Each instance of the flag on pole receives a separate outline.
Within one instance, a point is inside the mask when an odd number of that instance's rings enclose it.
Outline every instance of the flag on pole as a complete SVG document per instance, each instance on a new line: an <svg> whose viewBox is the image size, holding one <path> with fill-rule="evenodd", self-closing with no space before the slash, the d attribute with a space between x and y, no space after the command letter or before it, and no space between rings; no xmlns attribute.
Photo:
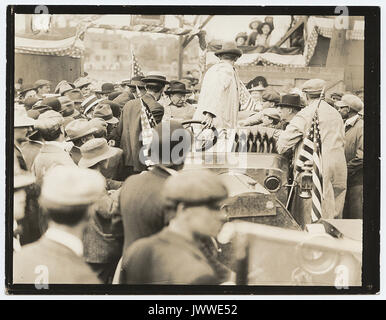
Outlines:
<svg viewBox="0 0 386 320"><path fill-rule="evenodd" d="M254 111L256 107L256 102L252 97L250 93L242 81L239 78L239 95L240 107L240 111L248 110L250 111Z"/></svg>
<svg viewBox="0 0 386 320"><path fill-rule="evenodd" d="M141 69L140 65L139 65L133 50L131 48L132 60L131 73L132 77L137 76L144 76L144 75Z"/></svg>
<svg viewBox="0 0 386 320"><path fill-rule="evenodd" d="M303 171L303 166L306 161L310 161L313 163L312 176L312 185L311 196L312 200L311 219L312 223L316 222L322 217L322 213L321 204L323 196L323 187L322 164L322 151L320 131L319 124L318 109L317 109L312 119L311 126L304 140L303 148L301 150L295 166L296 171L301 172Z"/></svg>

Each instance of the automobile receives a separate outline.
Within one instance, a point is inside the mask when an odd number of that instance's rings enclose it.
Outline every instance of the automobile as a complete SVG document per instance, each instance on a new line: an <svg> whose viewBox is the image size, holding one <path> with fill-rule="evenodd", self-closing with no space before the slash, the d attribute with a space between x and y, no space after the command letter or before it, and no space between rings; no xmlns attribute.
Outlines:
<svg viewBox="0 0 386 320"><path fill-rule="evenodd" d="M292 190L295 186L300 188L301 201L311 201L309 182L310 171L306 172L299 185L294 185L291 180L291 167L289 158L276 152L275 140L259 132L256 128L248 127L219 131L215 128L205 129L200 121L182 121L183 126L192 131L194 138L193 146L185 161L184 170L208 169L219 175L229 191L229 197L222 203L228 219L216 242L218 246L218 259L237 274L237 284L264 285L325 285L330 286L340 284L345 286L361 285L362 220L337 219L311 224L304 223L309 212L289 212Z"/></svg>

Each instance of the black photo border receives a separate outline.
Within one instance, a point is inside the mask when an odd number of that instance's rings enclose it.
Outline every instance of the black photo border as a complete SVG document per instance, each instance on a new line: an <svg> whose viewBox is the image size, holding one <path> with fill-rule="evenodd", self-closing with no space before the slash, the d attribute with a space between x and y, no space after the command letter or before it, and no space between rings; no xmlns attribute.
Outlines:
<svg viewBox="0 0 386 320"><path fill-rule="evenodd" d="M362 286L339 290L334 287L315 286L311 287L287 286L201 286L167 285L49 285L49 289L37 290L33 284L24 285L12 283L12 264L13 246L12 242L13 202L13 130L14 62L14 14L33 14L36 6L28 5L9 5L7 9L7 33L6 44L7 52L6 81L7 85L6 96L6 204L5 220L6 224L5 237L5 286L8 294L49 295L100 295L105 294L124 295L242 295L313 294L321 295L332 294L340 295L349 294L374 294L379 292L380 282L380 125L380 7L370 6L348 6L350 16L365 16L365 46L364 77L365 109L364 143L365 147L364 158L364 186L363 245ZM47 5L50 14L205 14L228 15L286 15L290 14L303 15L335 15L333 6L190 6L68 6Z"/></svg>

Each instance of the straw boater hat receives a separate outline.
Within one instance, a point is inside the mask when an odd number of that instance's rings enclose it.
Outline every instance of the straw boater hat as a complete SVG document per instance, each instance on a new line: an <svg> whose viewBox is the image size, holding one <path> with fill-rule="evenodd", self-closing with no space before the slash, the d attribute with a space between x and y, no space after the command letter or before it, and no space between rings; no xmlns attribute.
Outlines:
<svg viewBox="0 0 386 320"><path fill-rule="evenodd" d="M251 89L248 89L249 92L258 91L265 91L266 89L266 88L260 85L258 85L258 86L250 88Z"/></svg>
<svg viewBox="0 0 386 320"><path fill-rule="evenodd" d="M83 114L87 115L86 114L99 103L104 100L106 100L103 98L99 99L94 95L92 95L88 97L81 103L81 107L84 111L83 112Z"/></svg>
<svg viewBox="0 0 386 320"><path fill-rule="evenodd" d="M102 138L95 138L90 140L83 144L80 148L81 154L82 156L78 164L79 167L84 168L88 168L93 166L99 162L110 158L115 156L117 153L122 152L119 148L110 147L108 144L106 139Z"/></svg>
<svg viewBox="0 0 386 320"><path fill-rule="evenodd" d="M101 90L94 91L97 93L102 94L109 94L113 92L114 90L115 92L115 88L113 83L103 83L101 87Z"/></svg>
<svg viewBox="0 0 386 320"><path fill-rule="evenodd" d="M159 72L155 71L151 71L148 75L140 80L146 84L154 83L158 84L162 84L164 85L169 84L169 81L167 81L166 77L160 74Z"/></svg>
<svg viewBox="0 0 386 320"><path fill-rule="evenodd" d="M236 44L233 42L227 42L223 44L221 49L215 52L215 54L217 57L223 54L231 54L235 55L239 57L243 54L241 50L237 48Z"/></svg>
<svg viewBox="0 0 386 320"><path fill-rule="evenodd" d="M165 92L165 94L172 94L177 93L188 94L192 92L191 90L187 90L186 87L185 83L178 81L174 80L170 82L170 86L169 87Z"/></svg>

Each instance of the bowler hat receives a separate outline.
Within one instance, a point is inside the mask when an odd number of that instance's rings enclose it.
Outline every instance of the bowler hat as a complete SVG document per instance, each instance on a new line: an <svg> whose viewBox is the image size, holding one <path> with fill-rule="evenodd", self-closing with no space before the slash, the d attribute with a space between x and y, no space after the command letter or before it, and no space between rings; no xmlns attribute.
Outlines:
<svg viewBox="0 0 386 320"><path fill-rule="evenodd" d="M103 83L101 87L101 90L97 91L95 91L96 93L105 94L109 94L113 92L114 90L115 92L115 88L113 83Z"/></svg>
<svg viewBox="0 0 386 320"><path fill-rule="evenodd" d="M153 72L149 72L149 74L145 77L140 80L146 84L151 83L156 83L165 85L170 83L167 81L165 76L159 74L159 72L155 71L151 71Z"/></svg>
<svg viewBox="0 0 386 320"><path fill-rule="evenodd" d="M360 112L363 108L363 103L360 98L352 94L345 94L340 101L335 102L335 106L340 107L345 107L345 106L349 107L356 112Z"/></svg>
<svg viewBox="0 0 386 320"><path fill-rule="evenodd" d="M119 122L119 120L115 117L113 115L112 110L109 104L102 102L102 103L96 106L93 113L93 118L100 118L104 119L107 123L111 124L115 124Z"/></svg>
<svg viewBox="0 0 386 320"><path fill-rule="evenodd" d="M102 138L95 138L90 140L83 144L80 148L81 154L82 156L78 164L79 167L84 168L88 168L93 166L99 162L110 158L114 156L121 151L119 148L114 148L109 146L106 139Z"/></svg>
<svg viewBox="0 0 386 320"><path fill-rule="evenodd" d="M165 94L169 94L178 93L186 94L191 93L191 91L186 89L185 83L178 81L174 81L176 80L172 81L171 80L169 88L165 91Z"/></svg>
<svg viewBox="0 0 386 320"><path fill-rule="evenodd" d="M67 124L66 128L65 126L65 131L67 135L66 141L70 141L78 139L93 133L98 130L94 127L91 127L87 119L76 119Z"/></svg>
<svg viewBox="0 0 386 320"><path fill-rule="evenodd" d="M289 107L302 108L302 106L300 100L300 96L297 94L285 94L280 97L280 100L277 106Z"/></svg>
<svg viewBox="0 0 386 320"><path fill-rule="evenodd" d="M204 168L203 170L191 170L179 172L179 173L168 178L164 184L162 196L165 201L170 203L203 204L218 202L228 197L228 191L226 187L219 177L219 176Z"/></svg>
<svg viewBox="0 0 386 320"><path fill-rule="evenodd" d="M95 170L79 168L78 166L74 165L72 166L56 166L47 171L43 178L41 193L39 201L42 206L47 209L54 209L91 204L98 200L105 191L105 179L102 174Z"/></svg>
<svg viewBox="0 0 386 320"><path fill-rule="evenodd" d="M14 127L26 127L33 126L35 122L33 118L28 117L27 113L24 107L15 107L14 120Z"/></svg>
<svg viewBox="0 0 386 320"><path fill-rule="evenodd" d="M218 56L225 54L232 54L238 57L239 57L242 55L242 51L241 50L237 48L236 44L233 42L227 42L223 44L221 49L215 52L215 55Z"/></svg>
<svg viewBox="0 0 386 320"><path fill-rule="evenodd" d="M310 79L303 84L302 91L307 93L310 94L316 94L321 93L326 84L326 83L324 80L320 79Z"/></svg>

